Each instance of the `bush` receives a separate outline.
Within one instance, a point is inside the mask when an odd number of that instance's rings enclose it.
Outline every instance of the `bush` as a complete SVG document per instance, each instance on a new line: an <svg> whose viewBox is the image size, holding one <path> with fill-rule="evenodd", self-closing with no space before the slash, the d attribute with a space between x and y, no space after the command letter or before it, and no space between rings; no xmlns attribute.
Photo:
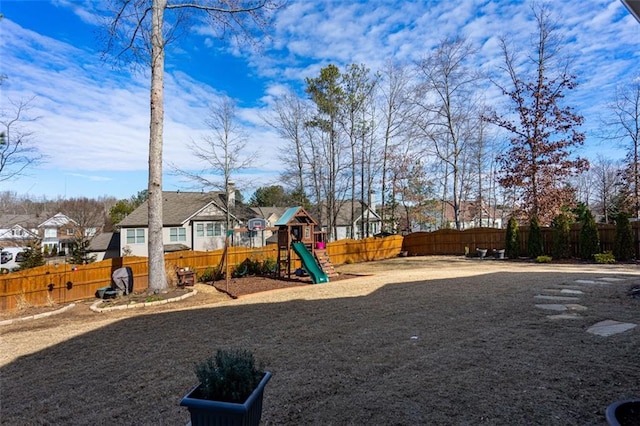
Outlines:
<svg viewBox="0 0 640 426"><path fill-rule="evenodd" d="M277 270L277 262L275 259L271 258L266 258L262 263L261 269L261 273L264 275L274 274Z"/></svg>
<svg viewBox="0 0 640 426"><path fill-rule="evenodd" d="M238 403L243 403L257 386L264 375L262 369L257 367L252 353L246 350L233 349L235 350L218 350L214 356L209 357L195 366L195 373L200 382L200 391L202 398L210 400Z"/></svg>
<svg viewBox="0 0 640 426"><path fill-rule="evenodd" d="M537 216L533 215L530 222L529 234L528 245L527 243L528 254L530 258L536 258L544 253L543 246L542 233Z"/></svg>
<svg viewBox="0 0 640 426"><path fill-rule="evenodd" d="M630 224L628 215L625 213L619 213L616 218L616 230L614 239L613 254L616 260L626 261L634 258L633 232Z"/></svg>
<svg viewBox="0 0 640 426"><path fill-rule="evenodd" d="M567 213L562 213L555 217L552 223L553 233L553 243L552 254L554 258L561 259L565 259L571 257L570 240L571 218Z"/></svg>
<svg viewBox="0 0 640 426"><path fill-rule="evenodd" d="M544 255L539 255L541 256L537 256L535 260L537 264L538 263L549 263L552 261L552 257Z"/></svg>
<svg viewBox="0 0 640 426"><path fill-rule="evenodd" d="M509 258L518 258L520 254L520 241L519 234L518 225L517 221L514 216L511 216L508 222L506 233L505 244L505 256Z"/></svg>
<svg viewBox="0 0 640 426"><path fill-rule="evenodd" d="M216 267L208 267L199 275L198 280L200 282L212 282L223 279L223 275L220 270Z"/></svg>
<svg viewBox="0 0 640 426"><path fill-rule="evenodd" d="M594 255L595 262L599 264L613 264L617 261L616 260L614 256L611 252L607 252L603 253L599 253Z"/></svg>
<svg viewBox="0 0 640 426"><path fill-rule="evenodd" d="M600 253L600 245L597 225L593 216L590 210L585 211L585 217L579 237L580 247L580 257L585 260L592 260L595 254Z"/></svg>

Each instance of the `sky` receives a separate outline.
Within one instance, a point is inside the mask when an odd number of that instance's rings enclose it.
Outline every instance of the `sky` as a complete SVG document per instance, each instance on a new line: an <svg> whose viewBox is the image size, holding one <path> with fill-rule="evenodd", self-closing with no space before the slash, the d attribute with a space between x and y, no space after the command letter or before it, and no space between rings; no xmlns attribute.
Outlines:
<svg viewBox="0 0 640 426"><path fill-rule="evenodd" d="M375 71L391 60L413 64L423 58L442 39L462 35L478 49L478 69L491 72L501 66L497 38L506 35L518 51L526 52L533 27L530 2L511 0L408 1L394 0L290 0L275 13L272 27L256 47L241 49L231 40L222 40L203 27L195 27L167 49L165 84L164 190L194 190L193 185L170 171L169 162L182 169L199 169L194 155L185 147L207 135L205 120L209 105L221 96L229 96L237 102L239 118L247 136L247 150L258 155L253 167L238 178L247 197L258 187L277 183L284 164L278 159L278 148L284 144L263 120L275 98L289 88L303 94L305 77L318 77L321 68L333 63L342 69L350 63L361 63ZM16 179L0 182L0 190L31 198L111 197L128 198L147 188L149 123L149 72L143 68L121 65L110 55L105 56L105 4L99 1L56 0L52 1L2 0L0 6L0 74L7 77L0 86L0 109L9 114L16 103L29 101L29 108L22 130L31 134L30 141L45 157L45 161ZM549 2L566 44L579 85L571 94L571 105L586 118L583 128L587 136L583 155L592 158L599 154L618 159L624 154L618 145L602 139L602 120L618 86L640 77L640 25L618 0L566 0Z"/></svg>

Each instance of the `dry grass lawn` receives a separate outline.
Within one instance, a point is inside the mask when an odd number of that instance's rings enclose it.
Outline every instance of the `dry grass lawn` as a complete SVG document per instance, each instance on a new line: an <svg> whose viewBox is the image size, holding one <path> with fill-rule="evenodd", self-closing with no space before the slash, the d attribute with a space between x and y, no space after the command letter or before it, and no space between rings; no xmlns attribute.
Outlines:
<svg viewBox="0 0 640 426"><path fill-rule="evenodd" d="M89 301L57 316L0 326L0 423L14 425L103 425L185 425L190 418L186 409L178 405L181 398L196 382L192 365L221 347L250 348L274 375L265 391L263 425L335 424L390 425L438 424L449 425L603 425L605 406L616 400L640 396L640 327L606 338L586 333L586 329L598 321L609 319L640 324L640 301L625 294L640 283L640 270L634 265L544 265L447 257L416 257L342 266L339 271L368 275L321 285L305 285L249 295L233 300L209 287L199 285L200 294L179 304L98 314L88 310ZM587 307L580 319L553 320L546 317L555 313L536 308L534 296L562 285L584 290L578 303ZM596 280L604 277L625 279L605 285L579 284L576 280Z"/></svg>

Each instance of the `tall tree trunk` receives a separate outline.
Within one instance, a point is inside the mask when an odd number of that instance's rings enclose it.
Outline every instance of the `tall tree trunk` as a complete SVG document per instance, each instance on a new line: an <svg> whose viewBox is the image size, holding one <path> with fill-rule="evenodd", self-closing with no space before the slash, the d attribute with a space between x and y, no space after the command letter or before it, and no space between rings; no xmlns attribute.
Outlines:
<svg viewBox="0 0 640 426"><path fill-rule="evenodd" d="M152 8L152 51L151 62L150 120L149 159L149 168L148 191L149 195L148 212L148 284L150 290L160 290L167 287L165 272L163 243L162 190L162 158L163 136L163 116L164 112L163 101L164 57L164 47L163 26L164 16L167 0L154 0Z"/></svg>

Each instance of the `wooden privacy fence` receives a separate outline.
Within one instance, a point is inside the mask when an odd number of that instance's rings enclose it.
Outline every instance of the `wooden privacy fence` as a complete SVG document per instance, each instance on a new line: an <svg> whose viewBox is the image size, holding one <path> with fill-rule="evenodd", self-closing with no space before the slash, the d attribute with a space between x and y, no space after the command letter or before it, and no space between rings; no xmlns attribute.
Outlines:
<svg viewBox="0 0 640 426"><path fill-rule="evenodd" d="M42 306L53 303L57 304L92 298L98 288L110 285L112 272L121 267L131 267L134 277L134 290L146 289L148 285L148 259L143 257L125 257L104 260L86 265L49 265L11 273L0 275L0 311L14 310L22 306ZM370 238L365 240L342 240L327 244L327 250L333 264L351 263L382 259L397 256L401 250L403 238L398 235L381 239ZM198 277L206 268L216 267L220 264L223 254L223 250L209 252L183 251L164 255L167 274L173 274L176 267L182 268L188 267L196 272ZM261 261L278 258L276 245L259 248L230 247L228 255L230 271L247 259ZM300 268L300 260L292 253L292 268Z"/></svg>
<svg viewBox="0 0 640 426"><path fill-rule="evenodd" d="M25 305L40 306L52 303L60 304L94 297L96 290L111 283L111 274L118 268L131 266L134 276L134 290L146 289L148 285L147 257L125 257L105 260L87 265L51 265L0 275L0 311L9 311ZM395 257L402 251L407 251L409 255L464 255L466 251L474 255L476 248L503 249L506 233L505 229L485 228L474 228L462 231L446 230L413 233L404 237L398 236L360 240L345 239L327 244L327 251L334 265L378 260ZM189 267L199 275L207 268L219 266L224 250L206 252L184 251L164 255L167 272L172 274L176 267ZM229 263L231 271L246 259L262 261L277 258L277 249L274 245L260 248L229 247ZM598 224L601 252L613 250L615 225ZM579 256L579 237L581 225L577 224L570 229L570 250L574 258ZM550 255L553 247L553 229L542 228L544 252ZM519 227L521 256L527 256L528 226ZM636 255L639 259L640 224L635 221L632 225ZM299 259L291 252L292 268L301 267Z"/></svg>
<svg viewBox="0 0 640 426"><path fill-rule="evenodd" d="M440 230L432 232L418 232L404 236L403 251L408 251L409 255L463 255L468 251L471 255L475 254L477 248L492 250L505 248L506 229L486 228L474 228L462 231L452 230ZM615 225L607 224L598 224L598 231L600 242L600 252L613 251L616 229ZM570 232L570 252L572 257L579 257L580 251L580 233L582 225L578 223L572 226ZM553 229L548 227L542 227L543 249L545 254L551 255L553 248ZM529 226L520 226L519 230L520 242L520 256L527 256L527 248L529 233ZM640 258L640 223L634 222L632 226L636 259Z"/></svg>

